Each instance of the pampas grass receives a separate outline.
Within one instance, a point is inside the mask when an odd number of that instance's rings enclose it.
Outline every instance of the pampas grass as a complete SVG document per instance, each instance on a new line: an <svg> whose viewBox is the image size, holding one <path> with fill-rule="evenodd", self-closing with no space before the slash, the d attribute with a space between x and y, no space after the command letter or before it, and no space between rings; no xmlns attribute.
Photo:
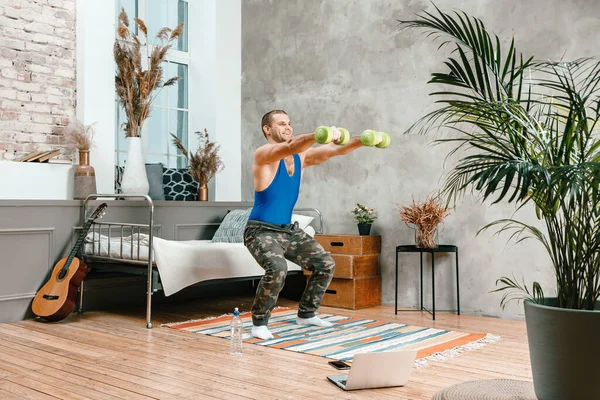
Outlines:
<svg viewBox="0 0 600 400"><path fill-rule="evenodd" d="M118 37L115 41L113 53L117 68L115 79L116 90L120 105L124 108L127 118L124 128L126 137L139 137L138 130L149 116L152 103L162 88L174 85L178 77L171 78L163 83L163 71L162 64L165 60L168 51L171 47L174 40L181 36L183 29L183 23L179 24L174 30L165 27L158 32L150 54L148 44L147 28L144 22L138 18L133 18L143 35L144 42L129 29L129 19L123 7L118 18L119 22L117 31ZM142 62L142 47L145 47L148 69L143 69Z"/></svg>
<svg viewBox="0 0 600 400"><path fill-rule="evenodd" d="M91 149L93 140L95 133L95 123L89 125L85 125L76 118L70 120L64 131L64 142L68 147L76 149L79 151L88 151Z"/></svg>
<svg viewBox="0 0 600 400"><path fill-rule="evenodd" d="M205 128L203 132L197 131L195 132L199 139L199 146L196 153L189 152L178 137L172 134L173 142L179 151L188 159L189 165L189 170L192 175L199 183L201 187L207 185L214 175L224 169L224 165L218 153L221 146L209 140L208 133Z"/></svg>
<svg viewBox="0 0 600 400"><path fill-rule="evenodd" d="M430 248L435 248L437 245L434 237L439 225L450 213L437 196L428 196L426 199L418 203L413 199L411 205L399 205L399 213L401 221L406 223L410 228L409 224L414 225L416 232L416 243L417 247Z"/></svg>

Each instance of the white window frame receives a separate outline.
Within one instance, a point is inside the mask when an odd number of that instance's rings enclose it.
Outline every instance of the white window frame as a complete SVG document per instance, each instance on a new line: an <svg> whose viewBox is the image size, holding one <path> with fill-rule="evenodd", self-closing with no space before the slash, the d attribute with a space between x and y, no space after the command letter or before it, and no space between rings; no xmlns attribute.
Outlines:
<svg viewBox="0 0 600 400"><path fill-rule="evenodd" d="M169 111L187 111L187 136L188 150L192 149L191 126L191 101L192 97L190 81L191 67L191 57L190 53L191 41L191 36L188 28L187 43L187 52L174 49L170 49L165 58L165 62L172 62L185 65L187 66L187 109L174 107L169 106L170 96L167 96L167 106L152 105L152 108L157 108ZM181 153L177 152L173 154L169 152L170 134L167 138L168 142L163 144L166 148L164 153L148 153L148 127L145 123L142 128L142 145L145 158L147 159L149 155L163 157L166 159L165 167L170 167L170 161L174 156L176 160L183 160L183 165L187 165L186 158ZM137 0L137 17L147 22L147 14L148 0ZM124 159L126 159L127 150L119 148L119 142L118 137L115 137L115 156L117 165L122 165ZM122 128L118 126L119 120L119 107L116 103L116 135L123 135ZM121 9L120 0L116 0L116 7L115 20L118 24L118 15ZM187 23L189 26L191 18L189 4L189 0L179 0L188 3ZM171 113L167 111L167 127L170 126ZM142 64L146 69L147 65L147 58L142 58ZM175 75L169 73L162 78L166 80ZM148 50L151 54L153 48L153 44L148 44ZM134 16L129 16L131 22ZM180 162L176 162L178 168Z"/></svg>

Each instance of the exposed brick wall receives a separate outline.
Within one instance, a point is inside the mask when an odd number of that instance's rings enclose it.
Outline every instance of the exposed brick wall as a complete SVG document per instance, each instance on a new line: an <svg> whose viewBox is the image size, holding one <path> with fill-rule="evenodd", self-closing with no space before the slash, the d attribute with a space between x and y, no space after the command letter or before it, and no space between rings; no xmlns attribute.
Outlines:
<svg viewBox="0 0 600 400"><path fill-rule="evenodd" d="M2 159L12 159L35 151L52 150L61 147L62 129L75 114L76 84L76 38L75 34L76 0L0 0L0 153Z"/></svg>

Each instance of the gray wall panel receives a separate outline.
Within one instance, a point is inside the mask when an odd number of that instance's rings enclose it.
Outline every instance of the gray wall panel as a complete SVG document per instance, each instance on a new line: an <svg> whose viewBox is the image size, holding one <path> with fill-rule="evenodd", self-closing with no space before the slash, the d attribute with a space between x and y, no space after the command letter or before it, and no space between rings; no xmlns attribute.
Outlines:
<svg viewBox="0 0 600 400"><path fill-rule="evenodd" d="M33 316L30 311L31 301L39 289L46 281L55 263L63 257L67 256L73 247L82 227L82 201L28 201L0 200L0 322L14 321ZM175 202L159 201L154 203L155 211L154 227L158 237L181 240L211 239L221 221L229 210L240 208L246 209L252 205L247 202ZM104 309L135 304L145 304L145 277L121 276L116 274L102 275L90 275L85 287L84 309ZM109 201L106 215L97 222L115 222L148 223L148 209L143 201ZM101 202L94 202L89 207L88 214ZM198 293L207 293L206 289Z"/></svg>
<svg viewBox="0 0 600 400"><path fill-rule="evenodd" d="M0 280L0 301L14 298L11 296L33 297L39 288L45 281L54 264L53 228L32 228L28 229L0 229L0 252L2 259L0 266L0 276L9 278Z"/></svg>
<svg viewBox="0 0 600 400"><path fill-rule="evenodd" d="M214 222L210 223L203 223L181 224L175 224L175 231L174 240L208 240L212 238L218 228L219 224L220 223Z"/></svg>

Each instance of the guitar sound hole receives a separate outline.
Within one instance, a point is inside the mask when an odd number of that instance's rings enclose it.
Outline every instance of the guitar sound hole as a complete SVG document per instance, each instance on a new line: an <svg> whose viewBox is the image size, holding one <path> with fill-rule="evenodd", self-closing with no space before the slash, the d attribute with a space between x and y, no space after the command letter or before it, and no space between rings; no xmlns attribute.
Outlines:
<svg viewBox="0 0 600 400"><path fill-rule="evenodd" d="M340 247L344 245L344 243L342 242L332 242L329 244L333 247Z"/></svg>
<svg viewBox="0 0 600 400"><path fill-rule="evenodd" d="M57 295L43 295L43 298L49 300L55 300L59 299L59 296Z"/></svg>

